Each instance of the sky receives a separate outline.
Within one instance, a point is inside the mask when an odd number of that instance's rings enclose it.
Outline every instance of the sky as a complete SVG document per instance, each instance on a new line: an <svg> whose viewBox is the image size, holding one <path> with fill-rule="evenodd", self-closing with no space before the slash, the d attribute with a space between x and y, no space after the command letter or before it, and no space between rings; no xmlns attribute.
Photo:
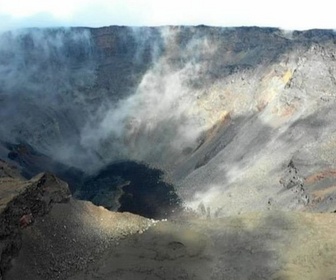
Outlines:
<svg viewBox="0 0 336 280"><path fill-rule="evenodd" d="M216 26L264 26L277 27L288 30L302 30L316 28L336 29L336 18L334 10L331 6L332 1L328 0L312 1L304 1L283 0L279 1L263 0L223 0L171 0L167 1L157 0L31 0L0 0L0 31L25 27L85 26L96 27L112 25L147 26L170 25L197 25L202 24Z"/></svg>

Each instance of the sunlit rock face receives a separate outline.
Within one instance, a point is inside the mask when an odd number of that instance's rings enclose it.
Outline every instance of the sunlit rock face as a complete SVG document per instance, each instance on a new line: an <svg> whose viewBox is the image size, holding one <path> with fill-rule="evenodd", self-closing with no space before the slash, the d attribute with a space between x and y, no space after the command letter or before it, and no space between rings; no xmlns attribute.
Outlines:
<svg viewBox="0 0 336 280"><path fill-rule="evenodd" d="M325 30L290 32L267 28L219 28L199 26L195 27L177 27L137 28L121 27L57 29L32 29L7 32L0 36L0 123L1 140L5 143L27 143L37 151L65 165L78 168L89 174L95 173L109 164L125 160L140 161L165 171L167 180L173 182L186 205L195 208L210 208L210 215L218 216L260 209L305 209L313 211L334 211L336 206L333 202L335 190L335 124L334 102L336 90L335 33ZM8 149L0 147L0 157L7 157Z"/></svg>

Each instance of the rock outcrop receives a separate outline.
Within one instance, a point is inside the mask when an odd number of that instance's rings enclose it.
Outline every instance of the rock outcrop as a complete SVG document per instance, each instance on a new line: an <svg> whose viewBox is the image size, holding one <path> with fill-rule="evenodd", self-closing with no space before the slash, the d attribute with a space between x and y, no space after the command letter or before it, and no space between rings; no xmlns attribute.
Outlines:
<svg viewBox="0 0 336 280"><path fill-rule="evenodd" d="M71 195L66 183L61 181L51 174L40 174L29 181L25 181L7 172L0 177L0 191L1 195L0 206L0 221L1 251L0 268L1 276L9 268L12 258L17 255L22 245L22 230L32 224L36 218L45 216L51 209L53 203L62 203L68 201ZM2 162L2 170L11 170L12 168Z"/></svg>

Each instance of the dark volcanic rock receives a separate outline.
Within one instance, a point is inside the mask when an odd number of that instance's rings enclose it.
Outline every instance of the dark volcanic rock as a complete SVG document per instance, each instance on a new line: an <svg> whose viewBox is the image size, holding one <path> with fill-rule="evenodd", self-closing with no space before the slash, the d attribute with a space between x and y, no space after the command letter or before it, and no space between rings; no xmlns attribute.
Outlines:
<svg viewBox="0 0 336 280"><path fill-rule="evenodd" d="M182 210L181 201L175 192L175 188L170 184L163 181L163 172L140 163L127 161L111 164L105 168L96 175L86 179L81 187L76 190L75 197L77 198L91 201L97 205L101 205L111 210L116 210L122 212L129 212L141 215L145 217L154 218L166 218L172 215L177 214Z"/></svg>

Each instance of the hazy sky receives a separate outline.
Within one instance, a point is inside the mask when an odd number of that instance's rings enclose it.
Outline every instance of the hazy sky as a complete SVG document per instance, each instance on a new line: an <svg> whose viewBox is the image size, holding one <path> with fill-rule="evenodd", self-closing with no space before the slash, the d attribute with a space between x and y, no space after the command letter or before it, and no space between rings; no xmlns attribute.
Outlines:
<svg viewBox="0 0 336 280"><path fill-rule="evenodd" d="M67 26L91 26L96 27L110 25L194 25L201 24L221 26L235 26L250 25L279 27L285 29L329 28L336 29L336 19L335 12L329 0L307 1L283 0L279 1L251 0L230 0L226 1L214 0L171 0L167 1L155 0L29 0L0 0L0 30L22 27Z"/></svg>

